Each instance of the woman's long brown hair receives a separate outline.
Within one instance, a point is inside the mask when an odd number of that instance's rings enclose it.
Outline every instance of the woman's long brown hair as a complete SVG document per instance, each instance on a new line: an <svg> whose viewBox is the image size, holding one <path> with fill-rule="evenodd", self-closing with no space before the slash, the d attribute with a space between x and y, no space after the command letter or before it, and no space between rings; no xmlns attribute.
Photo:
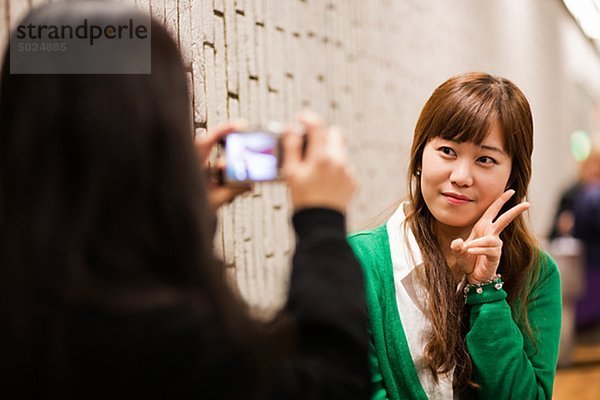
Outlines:
<svg viewBox="0 0 600 400"><path fill-rule="evenodd" d="M426 339L425 356L435 377L453 371L455 389L461 391L478 385L473 376L473 365L466 346L466 334L469 326L467 306L441 250L435 227L435 220L423 199L418 172L421 168L423 149L430 140L436 137L462 142L481 144L488 134L492 121L498 121L502 129L505 150L512 159L512 168L507 186L516 192L502 209L500 214L513 207L526 197L531 175L531 156L533 148L533 121L529 103L520 89L507 79L478 72L473 72L452 77L437 88L426 103L416 125L409 169L409 194L412 206L407 215L407 226L413 231L423 256L424 264L423 283L427 290L427 313L431 323L431 329ZM527 319L526 299L530 291L529 285L538 263L537 243L524 217L519 215L500 235L503 247L499 270L504 280L509 303L513 306L520 303L520 313L514 315L522 331L532 339L533 335Z"/></svg>

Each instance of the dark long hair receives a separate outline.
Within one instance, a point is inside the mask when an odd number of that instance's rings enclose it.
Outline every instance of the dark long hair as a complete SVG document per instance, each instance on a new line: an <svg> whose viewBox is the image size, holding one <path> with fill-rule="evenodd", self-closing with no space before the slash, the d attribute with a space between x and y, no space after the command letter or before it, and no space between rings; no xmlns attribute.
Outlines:
<svg viewBox="0 0 600 400"><path fill-rule="evenodd" d="M531 157L533 149L533 119L528 101L519 88L507 79L478 72L459 75L451 78L436 88L422 110L415 129L409 169L409 194L412 207L406 218L413 231L422 252L425 266L424 281L428 294L427 308L432 327L426 342L425 355L434 374L451 372L454 367L455 386L460 390L475 386L472 363L466 347L465 337L468 326L468 311L461 293L457 293L456 286L451 270L447 265L435 233L435 220L424 201L418 172L421 168L423 149L430 140L437 137L455 141L481 144L490 131L491 124L496 120L501 126L505 148L512 161L512 168L507 187L514 189L515 193L502 209L500 214L513 207L526 197L531 175ZM532 338L532 332L527 319L526 298L530 291L529 285L537 272L535 268L539 254L537 243L524 217L520 215L499 235L504 244L499 269L505 282L509 302L523 312L514 314L524 332Z"/></svg>
<svg viewBox="0 0 600 400"><path fill-rule="evenodd" d="M0 88L0 282L0 305L3 364L17 375L21 370L39 368L40 364L49 365L48 374L65 363L64 325L70 314L88 310L125 314L179 306L201 313L209 310L232 345L243 349L248 335L246 314L226 283L222 267L212 254L212 242L215 218L207 203L204 177L194 147L186 74L174 41L160 24L151 22L151 75L19 75L10 73L10 54L5 53ZM65 2L32 11L46 16L44 22L50 25L60 16L62 23L89 13L109 23L126 11L118 5L95 2L79 7L81 3ZM124 56L111 62L131 62Z"/></svg>

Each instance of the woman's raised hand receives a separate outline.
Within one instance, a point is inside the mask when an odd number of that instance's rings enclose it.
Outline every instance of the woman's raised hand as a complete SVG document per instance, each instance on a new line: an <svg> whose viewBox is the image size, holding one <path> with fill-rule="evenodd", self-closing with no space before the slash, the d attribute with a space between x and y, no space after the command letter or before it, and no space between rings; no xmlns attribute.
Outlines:
<svg viewBox="0 0 600 400"><path fill-rule="evenodd" d="M457 260L457 270L462 270L466 275L470 284L479 283L487 281L495 277L500 261L503 243L499 235L514 219L531 207L528 202L523 202L511 208L494 221L504 204L516 193L512 189L505 192L491 204L483 215L473 227L467 239L456 239L452 241L451 248Z"/></svg>
<svg viewBox="0 0 600 400"><path fill-rule="evenodd" d="M299 118L301 123L305 126L307 133L307 141L306 154L302 154L303 141L300 135L288 132L283 139L284 157L283 172L290 189L292 203L295 210L310 207L321 207L330 208L345 213L349 202L356 187L356 181L348 163L347 149L342 134L338 128L333 127L327 128L318 116L312 113L305 113Z"/></svg>

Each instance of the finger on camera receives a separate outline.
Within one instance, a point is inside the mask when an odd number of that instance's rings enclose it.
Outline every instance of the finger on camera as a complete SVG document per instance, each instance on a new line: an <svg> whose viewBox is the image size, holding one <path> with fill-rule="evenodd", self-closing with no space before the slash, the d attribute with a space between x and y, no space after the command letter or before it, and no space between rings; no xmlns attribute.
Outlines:
<svg viewBox="0 0 600 400"><path fill-rule="evenodd" d="M305 111L298 118L300 122L304 125L306 129L307 141L306 158L311 158L316 156L319 152L323 152L326 148L327 133L324 127L322 119L316 113L309 111Z"/></svg>
<svg viewBox="0 0 600 400"><path fill-rule="evenodd" d="M215 145L224 137L230 133L242 130L246 128L247 122L243 120L233 120L220 125L213 129L209 130L207 135L202 138L207 146L211 148Z"/></svg>
<svg viewBox="0 0 600 400"><path fill-rule="evenodd" d="M218 126L215 128L210 130L206 135L200 136L195 136L194 140L194 144L198 152L203 163L209 159L213 147L223 138L230 133L244 129L247 124L244 120L237 120L235 121L231 121Z"/></svg>
<svg viewBox="0 0 600 400"><path fill-rule="evenodd" d="M301 163L302 157L302 137L299 135L288 131L284 135L282 139L283 149L284 149L283 168L284 172L294 170Z"/></svg>

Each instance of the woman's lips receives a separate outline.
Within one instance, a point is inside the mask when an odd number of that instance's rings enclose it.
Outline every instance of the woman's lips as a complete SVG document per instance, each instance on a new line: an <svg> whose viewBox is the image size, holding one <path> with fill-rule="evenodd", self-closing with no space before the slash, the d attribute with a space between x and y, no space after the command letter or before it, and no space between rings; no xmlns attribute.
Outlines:
<svg viewBox="0 0 600 400"><path fill-rule="evenodd" d="M447 199L448 203L455 205L460 205L465 204L471 201L471 199L465 196L458 194L449 192L445 192L441 194Z"/></svg>

